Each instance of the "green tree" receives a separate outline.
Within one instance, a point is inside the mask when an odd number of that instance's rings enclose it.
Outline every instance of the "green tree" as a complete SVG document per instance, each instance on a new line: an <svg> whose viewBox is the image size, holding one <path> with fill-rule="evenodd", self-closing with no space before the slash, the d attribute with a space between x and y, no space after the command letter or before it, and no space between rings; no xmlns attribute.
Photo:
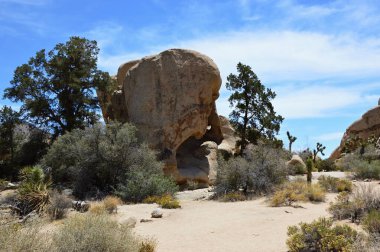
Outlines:
<svg viewBox="0 0 380 252"><path fill-rule="evenodd" d="M8 159L13 164L15 153L15 145L14 134L16 126L21 123L22 119L21 118L21 113L14 110L8 106L3 106L0 110L0 156L3 161Z"/></svg>
<svg viewBox="0 0 380 252"><path fill-rule="evenodd" d="M22 111L25 111L26 115L30 122L48 129L56 136L62 134L75 128L84 128L85 126L94 124L98 119L96 112L99 106L97 98L94 95L95 88L101 88L107 85L108 82L112 81L108 73L97 70L97 56L99 51L96 41L90 41L84 38L76 37L72 37L65 43L60 43L55 46L54 49L46 53L45 49L39 51L27 63L16 68L13 79L11 82L11 87L5 90L4 97L16 102L22 102Z"/></svg>
<svg viewBox="0 0 380 252"><path fill-rule="evenodd" d="M252 71L250 66L238 63L237 67L238 75L231 74L227 77L227 81L226 85L227 89L233 92L229 98L230 105L235 108L230 115L230 119L241 139L238 143L242 154L249 141L256 144L258 139L262 137L270 140L274 140L276 135L280 129L280 125L283 120L282 116L276 114L276 113L271 102L276 96L275 92L261 84L261 82L253 71Z"/></svg>
<svg viewBox="0 0 380 252"><path fill-rule="evenodd" d="M286 132L289 142L289 150L290 154L292 152L292 148L291 148L293 143L297 140L297 137L291 135L289 131Z"/></svg>

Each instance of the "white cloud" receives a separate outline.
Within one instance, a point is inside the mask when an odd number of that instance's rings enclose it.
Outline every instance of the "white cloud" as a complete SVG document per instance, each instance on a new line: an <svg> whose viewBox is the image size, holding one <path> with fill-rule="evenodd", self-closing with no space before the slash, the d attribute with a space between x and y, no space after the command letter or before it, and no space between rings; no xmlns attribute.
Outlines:
<svg viewBox="0 0 380 252"><path fill-rule="evenodd" d="M328 133L317 136L312 138L314 140L320 142L333 141L337 141L341 139L342 139L344 132L331 132L333 133Z"/></svg>
<svg viewBox="0 0 380 252"><path fill-rule="evenodd" d="M363 87L362 83L353 83L351 79L372 78L378 78L380 66L380 39L362 39L346 34L333 36L319 33L288 31L248 31L244 32L227 32L174 43L157 45L138 52L122 51L116 54L104 52L100 55L99 65L114 74L119 65L124 62L162 51L169 48L189 48L205 54L212 58L218 66L221 72L223 83L225 83L227 74L236 71L236 65L239 61L250 66L266 86L272 87L277 94L274 104L277 112L287 119L321 117L342 115L342 111L359 103L368 103L371 108L377 94L367 95L368 91L373 90L379 91L380 83L370 83L367 87ZM221 97L217 102L218 112L223 115L228 115L231 110L227 101L228 93L223 84L221 91ZM101 37L112 38L115 42L119 38L118 29L109 29L112 35L99 33L100 41L102 41ZM106 47L111 46L112 42L108 40Z"/></svg>
<svg viewBox="0 0 380 252"><path fill-rule="evenodd" d="M47 4L45 3L50 2L50 0L0 0L0 4L13 4L22 5L37 6Z"/></svg>

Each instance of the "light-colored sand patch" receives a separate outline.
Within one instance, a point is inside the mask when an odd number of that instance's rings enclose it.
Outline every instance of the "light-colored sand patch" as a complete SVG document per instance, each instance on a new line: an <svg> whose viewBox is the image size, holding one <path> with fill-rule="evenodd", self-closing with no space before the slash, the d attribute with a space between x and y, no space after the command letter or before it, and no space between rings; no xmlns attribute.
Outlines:
<svg viewBox="0 0 380 252"><path fill-rule="evenodd" d="M286 243L288 226L297 224L302 221L309 222L319 217L329 216L326 210L330 201L334 199L335 194L329 194L325 203L316 204L301 204L306 208L279 207L279 208L268 207L267 203L264 198L243 202L225 203L213 201L203 201L181 200L182 209L163 209L164 217L147 223L137 223L135 232L140 235L154 237L158 240L158 252L177 251L195 251L199 252L228 251L287 251ZM158 205L137 204L139 205L126 205L119 208L118 220L122 222L131 216L139 219L149 219L151 211Z"/></svg>

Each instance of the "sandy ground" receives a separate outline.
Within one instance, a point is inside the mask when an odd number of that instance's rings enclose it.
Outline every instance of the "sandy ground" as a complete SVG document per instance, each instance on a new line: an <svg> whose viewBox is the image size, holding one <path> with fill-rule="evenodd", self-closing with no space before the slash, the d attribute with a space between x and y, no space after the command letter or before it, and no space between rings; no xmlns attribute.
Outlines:
<svg viewBox="0 0 380 252"><path fill-rule="evenodd" d="M288 226L297 224L302 221L309 222L319 217L329 216L326 210L330 201L335 198L336 194L328 194L326 202L317 204L306 203L301 205L306 208L281 207L277 208L269 207L265 198L250 201L225 203L221 202L200 200L192 200L188 194L181 202L182 209L163 209L164 215L162 219L155 219L151 222L143 223L138 222L135 229L136 233L143 236L154 237L158 242L157 252L195 251L199 252L244 251L287 251L286 243ZM143 219L150 219L150 214L158 205L137 204L121 206L118 211L118 220L122 222L130 217L134 217L138 220ZM207 194L206 190L197 190L193 192L198 198L198 194Z"/></svg>
<svg viewBox="0 0 380 252"><path fill-rule="evenodd" d="M286 243L288 226L295 225L301 222L310 222L320 217L326 217L330 216L327 210L329 203L333 201L337 194L327 194L326 201L321 203L301 203L304 208L282 207L269 207L265 197L243 202L231 202L227 203L207 200L211 193L211 189L199 189L199 190L179 192L177 196L181 203L182 209L163 209L163 219L150 219L151 212L159 205L151 204L124 205L118 207L118 213L112 217L121 223L132 217L137 218L137 223L134 229L135 233L141 236L154 238L158 242L157 252L164 252L204 252L232 252L236 251L275 252L287 251ZM46 229L51 231L62 225L62 221L47 224ZM338 172L323 174L343 178L346 174ZM323 173L313 173L314 180ZM0 192L0 199L10 192ZM140 222L141 218L151 220L150 222ZM380 188L378 180L371 182ZM79 213L72 212L68 215Z"/></svg>

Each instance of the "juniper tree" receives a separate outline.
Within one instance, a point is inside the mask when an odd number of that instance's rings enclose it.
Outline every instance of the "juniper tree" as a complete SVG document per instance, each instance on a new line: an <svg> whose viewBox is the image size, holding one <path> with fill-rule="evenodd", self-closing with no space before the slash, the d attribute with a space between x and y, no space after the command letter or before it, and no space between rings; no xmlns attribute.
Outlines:
<svg viewBox="0 0 380 252"><path fill-rule="evenodd" d="M7 98L14 102L18 102L22 103L21 109L25 112L29 122L41 127L45 127L56 136L62 134L75 128L83 128L96 122L98 118L97 113L98 106L98 101L95 95L95 88L104 87L108 82L112 81L108 73L97 70L97 56L99 51L96 41L90 41L84 38L76 37L72 37L65 43L59 43L53 49L46 53L45 49L39 51L26 63L16 68L10 88L5 89L4 98Z"/></svg>
<svg viewBox="0 0 380 252"><path fill-rule="evenodd" d="M263 138L271 140L275 140L275 136L280 129L280 125L283 120L283 116L277 115L271 102L276 96L276 93L270 89L265 87L258 78L256 74L252 70L250 66L238 63L237 66L238 75L232 74L228 75L226 85L227 89L233 92L229 98L230 105L234 108L232 113L230 115L230 120L239 136L241 140L238 143L241 155L249 142L256 144L259 138Z"/></svg>

